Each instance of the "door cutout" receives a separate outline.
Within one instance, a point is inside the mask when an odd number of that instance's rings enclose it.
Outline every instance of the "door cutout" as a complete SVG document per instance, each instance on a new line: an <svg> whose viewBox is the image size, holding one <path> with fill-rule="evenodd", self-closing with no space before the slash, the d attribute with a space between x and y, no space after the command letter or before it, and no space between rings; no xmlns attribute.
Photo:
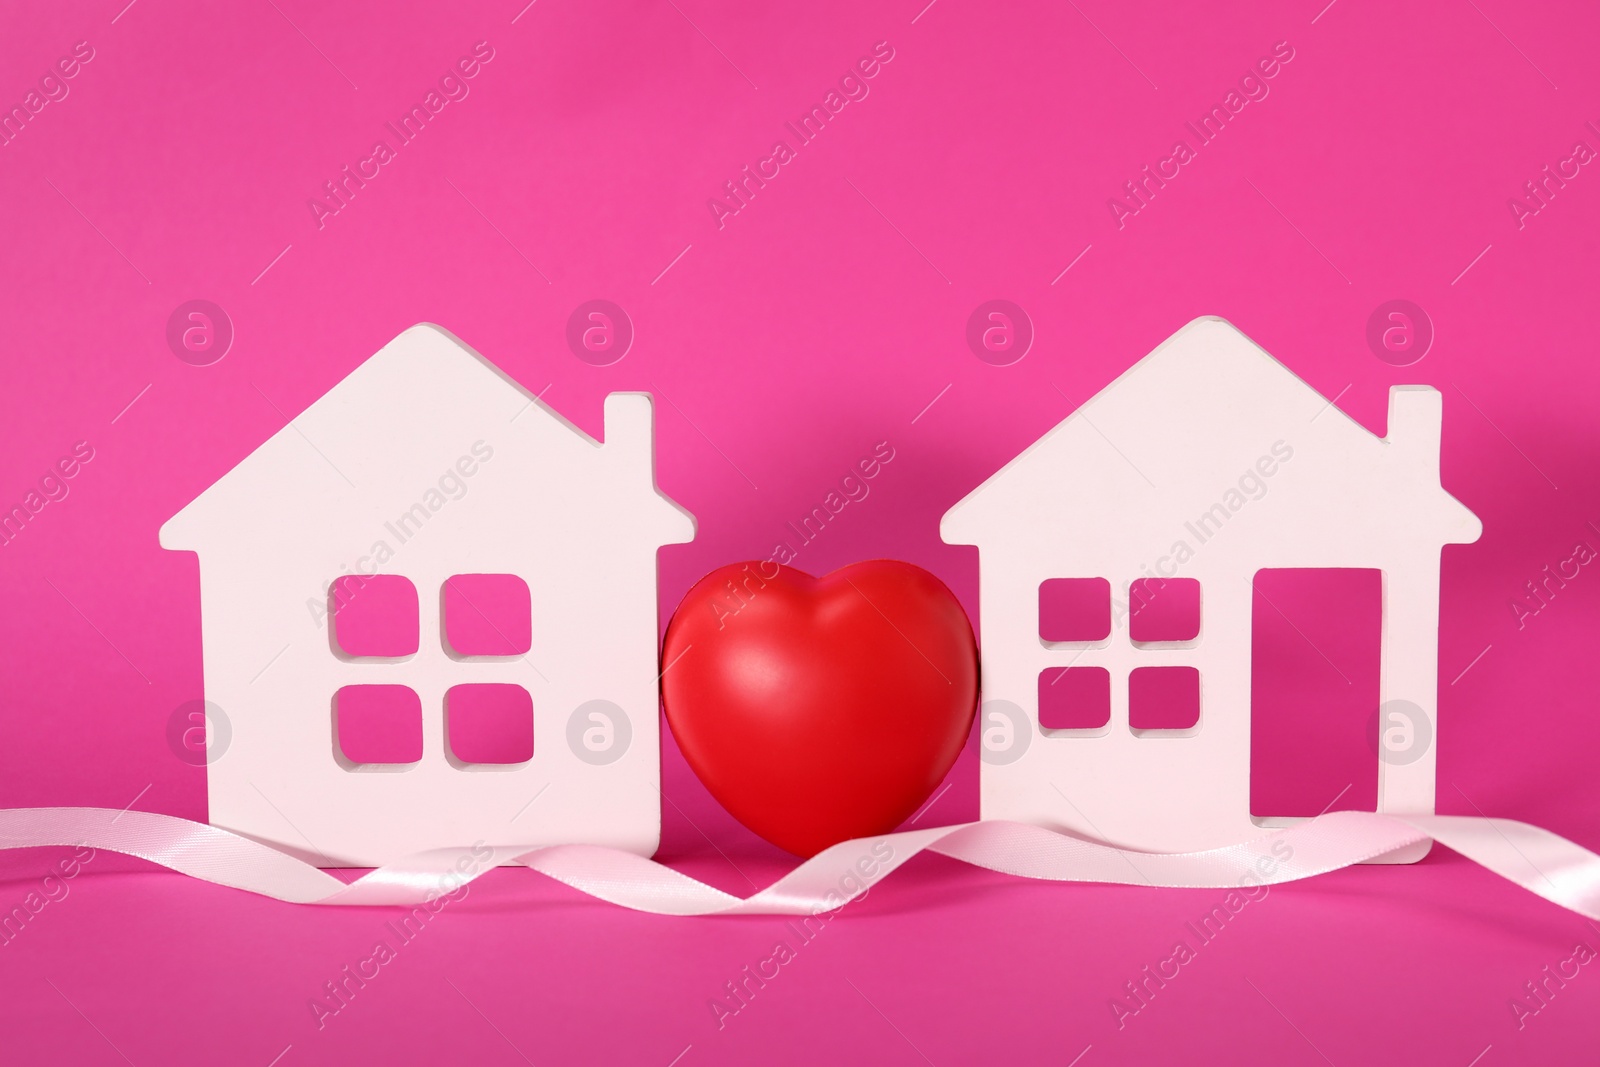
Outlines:
<svg viewBox="0 0 1600 1067"><path fill-rule="evenodd" d="M1379 761L1372 725L1378 704L1382 611L1382 576L1379 570L1339 568L1260 569L1253 579L1252 630L1250 811L1257 821L1313 816L1333 810L1376 811Z"/></svg>

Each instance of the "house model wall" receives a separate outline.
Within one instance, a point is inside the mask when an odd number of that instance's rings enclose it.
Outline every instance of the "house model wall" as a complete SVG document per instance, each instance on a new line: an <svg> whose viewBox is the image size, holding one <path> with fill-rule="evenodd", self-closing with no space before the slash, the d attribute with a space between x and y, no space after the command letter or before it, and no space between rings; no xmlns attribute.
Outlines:
<svg viewBox="0 0 1600 1067"><path fill-rule="evenodd" d="M982 696L981 816L1032 822L1139 850L1188 851L1224 846L1267 832L1249 808L1252 579L1261 568L1375 568L1382 571L1381 706L1404 708L1424 749L1379 762L1378 810L1431 813L1435 794L1440 546L1477 540L1481 523L1439 485L1441 397L1431 386L1397 386L1391 391L1387 437L1377 439L1228 323L1208 317L1188 324L946 513L940 529L945 542L979 546ZM1050 641L1041 632L1040 583L1060 579L1102 579L1126 603L1132 582L1151 575L1198 580L1200 628L1194 639L1136 644L1123 618L1105 635L1079 641ZM1130 678L1142 669L1174 667L1198 671L1199 721L1183 729L1136 730L1129 725ZM1064 666L1109 675L1109 720L1081 729L1040 729L1039 707Z"/></svg>
<svg viewBox="0 0 1600 1067"><path fill-rule="evenodd" d="M383 348L161 527L161 545L199 553L205 696L228 717L232 743L208 768L210 821L325 866L381 864L422 849L469 844L596 843L651 854L659 837L657 548L693 539L694 519L654 487L651 399L645 394L613 394L605 400L605 444L590 439L441 328L419 324ZM419 638L415 652L404 656L350 657L316 609L329 598L328 583L348 573L402 575L417 589ZM446 641L443 588L452 575L517 575L530 591L531 639L524 655L458 655ZM470 764L452 754L447 738L446 695L454 686L514 684L531 696L533 752L523 764ZM358 764L340 753L335 694L355 685L405 686L420 703L423 741L419 760L401 765Z"/></svg>

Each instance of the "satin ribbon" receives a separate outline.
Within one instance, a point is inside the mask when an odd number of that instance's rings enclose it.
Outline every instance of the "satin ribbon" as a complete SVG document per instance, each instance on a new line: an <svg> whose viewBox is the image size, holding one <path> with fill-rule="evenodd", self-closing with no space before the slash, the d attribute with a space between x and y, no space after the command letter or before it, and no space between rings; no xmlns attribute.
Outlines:
<svg viewBox="0 0 1600 1067"><path fill-rule="evenodd" d="M348 884L288 854L219 828L163 814L96 808L55 807L0 810L0 849L77 844L135 856L202 880L293 903L331 905L419 905L456 891L498 864L519 863L597 899L632 910L669 915L821 914L855 900L919 852L929 851L1015 877L1054 881L1226 889L1292 882L1388 855L1432 839L1541 897L1594 920L1600 920L1600 856L1545 829L1508 819L1336 812L1240 844L1199 852L1168 854L1128 851L1019 822L986 821L888 834L841 843L814 856L767 888L743 900L647 858L610 848L584 845L447 848L420 853L374 870Z"/></svg>

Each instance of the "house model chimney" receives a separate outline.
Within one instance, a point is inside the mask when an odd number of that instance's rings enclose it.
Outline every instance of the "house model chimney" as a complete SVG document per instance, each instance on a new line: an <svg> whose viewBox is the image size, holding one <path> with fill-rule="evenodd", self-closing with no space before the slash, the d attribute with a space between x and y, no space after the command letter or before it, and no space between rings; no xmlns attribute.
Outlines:
<svg viewBox="0 0 1600 1067"><path fill-rule="evenodd" d="M612 457L609 462L630 471L647 486L654 488L654 471L653 404L650 394L633 392L610 393L604 400L604 429L603 452Z"/></svg>
<svg viewBox="0 0 1600 1067"><path fill-rule="evenodd" d="M1424 385L1396 385L1391 388L1385 441L1392 447L1403 451L1407 457L1408 469L1426 477L1431 485L1438 485L1442 429L1442 396L1435 387Z"/></svg>

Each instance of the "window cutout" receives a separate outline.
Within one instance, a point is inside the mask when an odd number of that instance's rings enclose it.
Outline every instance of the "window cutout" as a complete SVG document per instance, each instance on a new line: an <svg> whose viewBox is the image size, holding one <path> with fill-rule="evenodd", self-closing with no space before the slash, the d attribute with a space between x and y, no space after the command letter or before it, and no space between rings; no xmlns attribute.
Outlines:
<svg viewBox="0 0 1600 1067"><path fill-rule="evenodd" d="M423 748L421 705L417 693L403 685L347 685L338 690L334 699L335 734L338 754L347 765L397 765L414 764L421 760Z"/></svg>
<svg viewBox="0 0 1600 1067"><path fill-rule="evenodd" d="M1102 578L1059 578L1044 580L1039 587L1039 633L1042 641L1054 643L1085 643L1105 641L1111 633L1111 601L1109 580Z"/></svg>
<svg viewBox="0 0 1600 1067"><path fill-rule="evenodd" d="M1050 668L1040 672L1038 679L1038 714L1041 729L1050 731L1071 730L1086 730L1103 731L1110 722L1110 675L1104 667L1080 667Z"/></svg>
<svg viewBox="0 0 1600 1067"><path fill-rule="evenodd" d="M368 576L344 575L334 582L328 592L328 609L338 650L350 657L398 658L415 654L419 648L419 602L416 588L407 578L384 574Z"/></svg>
<svg viewBox="0 0 1600 1067"><path fill-rule="evenodd" d="M1190 578L1144 578L1131 582L1128 595L1130 640L1137 644L1189 643L1196 640L1200 632L1200 586L1197 580Z"/></svg>
<svg viewBox="0 0 1600 1067"><path fill-rule="evenodd" d="M1173 731L1190 732L1198 726L1200 715L1200 678L1197 668L1186 666L1155 666L1135 668L1129 674L1129 727L1136 734Z"/></svg>
<svg viewBox="0 0 1600 1067"><path fill-rule="evenodd" d="M1252 615L1250 811L1258 818L1314 816L1325 810L1376 810L1379 758L1375 742L1381 648L1382 576L1377 569L1264 569L1255 574Z"/></svg>
<svg viewBox="0 0 1600 1067"><path fill-rule="evenodd" d="M446 728L450 755L454 763L502 765L526 763L532 758L534 745L532 700L528 691L515 684L485 683L453 686L446 694Z"/></svg>
<svg viewBox="0 0 1600 1067"><path fill-rule="evenodd" d="M507 574L463 574L450 577L444 587L445 640L451 652L458 656L516 656L525 654L531 650L531 595L527 585L519 576Z"/></svg>

